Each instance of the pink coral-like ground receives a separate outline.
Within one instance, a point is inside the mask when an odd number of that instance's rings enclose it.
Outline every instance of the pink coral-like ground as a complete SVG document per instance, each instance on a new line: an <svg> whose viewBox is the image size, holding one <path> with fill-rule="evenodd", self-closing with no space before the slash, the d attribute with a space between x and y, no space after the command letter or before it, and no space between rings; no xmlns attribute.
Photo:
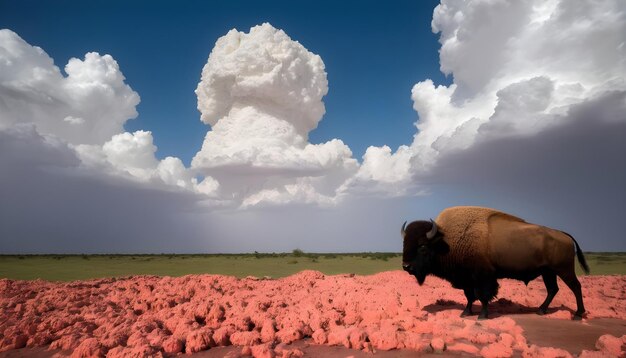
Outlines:
<svg viewBox="0 0 626 358"><path fill-rule="evenodd" d="M233 355L251 355L257 357L300 357L304 353L290 344L307 338L320 345L339 345L365 352L384 351L398 349L423 352L463 353L488 357L520 355L525 357L570 356L570 352L556 347L541 347L528 342L523 329L508 315L523 313L532 314L546 297L542 280L535 280L526 287L518 281L502 280L499 297L491 305L491 319L477 322L476 317L459 318L465 299L461 290L454 289L445 281L430 276L423 286L418 286L414 278L401 271L391 271L369 276L340 275L328 276L316 271L305 271L282 279L237 278L217 275L191 275L177 278L148 276L56 283L44 281L26 281L0 280L0 352L27 347L46 347L80 357L172 356L182 352L191 353L205 351L217 346L237 345L244 347ZM626 276L586 276L580 277L589 319L603 317L626 320ZM570 319L576 302L571 291L559 281L561 289L551 305L552 311L544 319ZM596 355L615 356L624 354L626 336L604 335L597 340L595 349L581 352L588 357Z"/></svg>

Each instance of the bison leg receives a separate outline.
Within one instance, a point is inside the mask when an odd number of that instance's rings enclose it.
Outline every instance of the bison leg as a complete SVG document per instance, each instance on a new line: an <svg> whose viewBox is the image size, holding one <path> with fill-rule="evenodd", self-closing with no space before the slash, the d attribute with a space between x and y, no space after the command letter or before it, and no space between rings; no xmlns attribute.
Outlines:
<svg viewBox="0 0 626 358"><path fill-rule="evenodd" d="M579 282L573 269L571 270L572 271L562 275L560 273L559 275L567 285L573 292L576 298L577 306L577 310L574 315L573 320L581 320L583 315L585 312L583 301L581 286L580 282Z"/></svg>
<svg viewBox="0 0 626 358"><path fill-rule="evenodd" d="M496 278L486 278L481 281L478 289L475 290L475 293L482 305L481 311L478 317L479 320L488 318L488 306L491 299L495 297L498 291L498 284Z"/></svg>
<svg viewBox="0 0 626 358"><path fill-rule="evenodd" d="M479 299L482 305L481 311L478 317L479 320L486 319L488 318L488 308L489 300L483 299L481 299L483 298Z"/></svg>
<svg viewBox="0 0 626 358"><path fill-rule="evenodd" d="M555 273L550 271L551 272L544 272L542 275L543 280L546 287L547 292L547 296L544 302L542 303L537 312L539 315L543 315L547 313L547 309L552 300L559 290L557 282L557 277Z"/></svg>
<svg viewBox="0 0 626 358"><path fill-rule="evenodd" d="M472 305L476 298L474 291L474 288L469 287L471 288L464 288L464 293L466 297L468 302L467 305L464 310L461 314L461 318L462 317L468 316L473 314L472 309Z"/></svg>

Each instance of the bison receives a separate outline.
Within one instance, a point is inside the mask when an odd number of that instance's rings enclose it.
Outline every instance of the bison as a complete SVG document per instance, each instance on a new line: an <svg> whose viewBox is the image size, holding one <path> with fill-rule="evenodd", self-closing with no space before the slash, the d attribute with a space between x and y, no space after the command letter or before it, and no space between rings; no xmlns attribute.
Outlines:
<svg viewBox="0 0 626 358"><path fill-rule="evenodd" d="M574 293L577 303L577 310L574 315L574 319L581 319L585 311L580 284L575 273L575 255L586 273L590 272L585 259L576 239L565 232L526 222L519 218L493 209L467 206L447 208L441 212L435 221L414 221L407 226L405 221L401 231L403 238L403 269L416 277L418 283L422 285L427 275L431 274L449 281L454 288L463 290L468 302L461 316L472 315L472 303L477 299L481 302L482 308L478 318L483 319L488 317L488 302L498 294L498 278L508 278L520 280L526 283L542 275L547 291L547 297L538 309L538 314L545 314L550 303L558 291L557 276L561 278Z"/></svg>

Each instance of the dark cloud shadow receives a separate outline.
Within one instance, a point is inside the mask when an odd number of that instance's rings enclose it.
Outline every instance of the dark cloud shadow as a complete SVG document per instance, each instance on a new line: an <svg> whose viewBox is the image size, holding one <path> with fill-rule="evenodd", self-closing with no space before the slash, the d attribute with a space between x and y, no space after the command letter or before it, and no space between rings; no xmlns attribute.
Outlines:
<svg viewBox="0 0 626 358"><path fill-rule="evenodd" d="M415 198L349 198L337 206L329 208L298 204L267 208L243 210L229 208L203 207L196 194L158 189L151 185L87 170L82 167L74 151L63 143L38 134L33 127L21 127L8 131L0 131L0 204L0 254L19 253L144 253L225 252L289 252L298 247L306 251L332 252L401 251L399 230L402 220L410 219L415 214L409 207Z"/></svg>
<svg viewBox="0 0 626 358"><path fill-rule="evenodd" d="M483 140L479 137L477 143L467 149L444 154L432 170L417 179L430 185L435 195L455 196L459 204L473 204L493 206L520 216L530 221L564 230L574 235L584 250L603 251L626 251L626 237L622 223L626 217L626 92L609 92L591 101L572 107L560 124L531 136L502 136L497 139Z"/></svg>
<svg viewBox="0 0 626 358"><path fill-rule="evenodd" d="M79 161L74 152L64 144L41 136L31 127L20 127L0 132L0 221L0 253L67 253L140 252L144 253L210 251L210 234L198 231L186 217L196 207L196 197L182 192L170 192L152 188L148 185L88 171L78 166Z"/></svg>

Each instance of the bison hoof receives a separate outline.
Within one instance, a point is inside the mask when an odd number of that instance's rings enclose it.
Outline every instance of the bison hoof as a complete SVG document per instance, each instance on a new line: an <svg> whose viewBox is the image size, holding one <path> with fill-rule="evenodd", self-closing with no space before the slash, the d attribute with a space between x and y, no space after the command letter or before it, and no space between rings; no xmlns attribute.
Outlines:
<svg viewBox="0 0 626 358"><path fill-rule="evenodd" d="M473 312L471 311L465 310L461 313L460 317L464 317L473 315Z"/></svg>
<svg viewBox="0 0 626 358"><path fill-rule="evenodd" d="M480 320L484 320L488 319L488 315L484 314L480 314L477 319Z"/></svg>
<svg viewBox="0 0 626 358"><path fill-rule="evenodd" d="M539 315L543 315L547 314L547 309L541 308L536 312Z"/></svg>
<svg viewBox="0 0 626 358"><path fill-rule="evenodd" d="M575 314L574 315L572 319L573 320L578 321L583 319L582 314L577 314L579 313Z"/></svg>

